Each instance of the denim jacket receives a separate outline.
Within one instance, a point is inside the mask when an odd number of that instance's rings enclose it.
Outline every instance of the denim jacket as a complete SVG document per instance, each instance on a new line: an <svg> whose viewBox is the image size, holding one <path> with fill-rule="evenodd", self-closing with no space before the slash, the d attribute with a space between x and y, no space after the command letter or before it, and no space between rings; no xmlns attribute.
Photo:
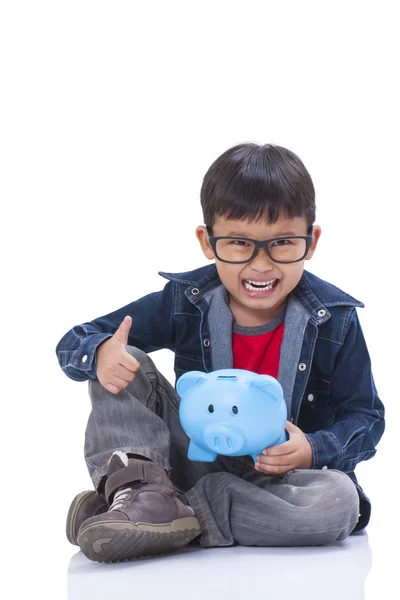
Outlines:
<svg viewBox="0 0 400 600"><path fill-rule="evenodd" d="M371 362L356 310L364 304L308 271L304 271L301 280L289 296L285 314L285 329L281 347L278 379L283 388L289 419L305 433L312 447L314 469L336 469L347 473L356 485L360 500L360 518L355 530L364 528L370 520L371 503L358 483L354 471L358 462L369 459L376 454L376 446L384 431L384 407L378 396L371 371ZM185 273L158 273L169 280L161 291L151 293L113 312L89 322L75 326L62 337L55 348L59 364L68 377L79 382L96 378L96 347L113 335L126 315L133 317L127 345L135 346L147 353L166 348L175 353L174 371L177 378L187 371L198 370L206 372L233 367L232 346L232 315L228 306L228 294L219 278L216 266L212 264Z"/></svg>

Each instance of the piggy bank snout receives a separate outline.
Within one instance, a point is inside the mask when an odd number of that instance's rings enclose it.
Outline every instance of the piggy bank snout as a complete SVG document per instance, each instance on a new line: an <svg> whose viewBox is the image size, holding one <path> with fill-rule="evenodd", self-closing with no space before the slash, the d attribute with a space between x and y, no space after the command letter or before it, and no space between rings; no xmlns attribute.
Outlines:
<svg viewBox="0 0 400 600"><path fill-rule="evenodd" d="M207 446L218 454L223 454L227 455L239 452L245 444L246 440L242 432L235 427L223 424L214 423L205 427L203 434L204 442Z"/></svg>

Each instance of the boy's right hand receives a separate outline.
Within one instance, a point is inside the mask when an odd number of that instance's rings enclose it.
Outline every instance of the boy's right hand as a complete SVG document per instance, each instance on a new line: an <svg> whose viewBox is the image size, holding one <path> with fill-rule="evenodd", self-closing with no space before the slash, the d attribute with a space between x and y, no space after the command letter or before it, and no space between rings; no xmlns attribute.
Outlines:
<svg viewBox="0 0 400 600"><path fill-rule="evenodd" d="M129 332L132 324L132 317L126 316L113 336L100 344L96 351L96 359L97 367L96 374L99 381L104 388L113 394L117 394L123 389L127 387L130 381L134 379L136 373L140 367L140 363L131 355L126 350Z"/></svg>

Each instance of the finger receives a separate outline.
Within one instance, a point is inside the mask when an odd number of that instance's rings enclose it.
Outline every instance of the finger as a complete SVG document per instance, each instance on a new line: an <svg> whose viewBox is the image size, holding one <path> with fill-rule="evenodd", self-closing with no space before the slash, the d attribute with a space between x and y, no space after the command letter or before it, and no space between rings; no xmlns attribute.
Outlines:
<svg viewBox="0 0 400 600"><path fill-rule="evenodd" d="M283 443L279 445L273 446L270 447L263 450L262 455L267 456L275 456L289 454L293 452L294 452L294 445L293 440L289 440L289 441Z"/></svg>
<svg viewBox="0 0 400 600"><path fill-rule="evenodd" d="M264 466L282 466L286 464L294 462L296 456L296 452L291 452L290 454L286 454L281 456L275 456L269 457L261 455L257 456L257 460L256 462Z"/></svg>
<svg viewBox="0 0 400 600"><path fill-rule="evenodd" d="M130 370L125 367L120 363L118 363L112 370L110 373L109 381L114 376L118 377L122 379L127 382L128 382L132 381L136 374L139 369L135 367L135 370Z"/></svg>
<svg viewBox="0 0 400 600"><path fill-rule="evenodd" d="M123 353L119 363L121 365L125 368L132 373L137 372L140 367L140 363L130 354L128 352L124 352L126 353Z"/></svg>
<svg viewBox="0 0 400 600"><path fill-rule="evenodd" d="M118 394L120 392L120 388L108 382L106 384L102 384L103 387L108 391L114 395Z"/></svg>
<svg viewBox="0 0 400 600"><path fill-rule="evenodd" d="M113 376L109 378L108 383L109 383L113 385L122 389L126 388L130 382L130 380L126 380L117 376L118 375L113 375Z"/></svg>
<svg viewBox="0 0 400 600"><path fill-rule="evenodd" d="M271 466L267 467L259 465L255 465L255 470L263 473L269 475L279 475L287 472L294 469L294 466L290 464L286 465L278 466Z"/></svg>

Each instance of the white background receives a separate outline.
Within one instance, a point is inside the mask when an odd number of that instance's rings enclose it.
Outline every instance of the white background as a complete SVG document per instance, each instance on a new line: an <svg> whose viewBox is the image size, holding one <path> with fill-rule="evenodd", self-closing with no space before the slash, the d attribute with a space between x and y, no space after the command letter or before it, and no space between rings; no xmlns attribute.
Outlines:
<svg viewBox="0 0 400 600"><path fill-rule="evenodd" d="M365 596L369 600L383 593L383 582L397 585L398 501L398 313L398 167L399 161L398 24L395 18L395 2L227 2L217 1L187 2L11 1L0 4L1 233L2 281L1 305L2 369L2 564L13 585L7 597L66 598L68 564L77 549L66 542L64 522L72 497L92 485L83 458L84 433L90 408L86 383L74 382L61 373L54 346L69 328L114 310L166 284L157 271L185 271L207 264L193 232L202 222L199 196L202 179L209 166L226 149L241 142L274 143L288 147L300 156L314 180L317 199L317 222L323 228L319 248L306 268L366 303L359 315L370 350L376 384L386 408L387 428L374 459L356 467L359 480L374 506L368 533L373 565L366 581ZM173 383L173 355L167 350L152 355L160 368ZM385 592L386 598L397 598L396 588ZM337 575L333 566L326 583Z"/></svg>

